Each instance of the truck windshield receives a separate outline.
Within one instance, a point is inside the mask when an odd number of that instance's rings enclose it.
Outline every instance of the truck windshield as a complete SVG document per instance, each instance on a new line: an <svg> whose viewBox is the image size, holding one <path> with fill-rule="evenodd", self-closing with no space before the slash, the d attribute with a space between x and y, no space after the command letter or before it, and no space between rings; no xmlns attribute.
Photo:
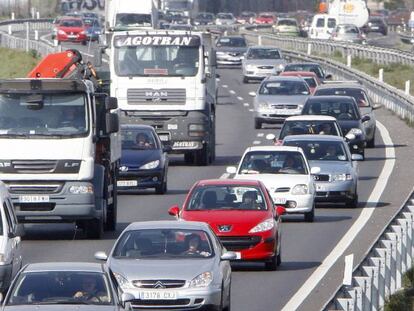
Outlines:
<svg viewBox="0 0 414 311"><path fill-rule="evenodd" d="M119 47L115 49L115 71L118 76L183 76L188 77L197 75L200 66L199 59L199 46L180 46L170 45L160 46L153 45L151 46L137 46Z"/></svg>
<svg viewBox="0 0 414 311"><path fill-rule="evenodd" d="M124 13L120 13L116 15L116 23L115 28L119 29L137 26L150 26L152 25L151 16L150 14L140 14Z"/></svg>
<svg viewBox="0 0 414 311"><path fill-rule="evenodd" d="M80 137L88 134L87 111L85 101L85 97L81 94L67 94L65 95L59 94L37 95L17 94L0 94L0 137L5 136L22 136L26 138L48 136L71 137Z"/></svg>

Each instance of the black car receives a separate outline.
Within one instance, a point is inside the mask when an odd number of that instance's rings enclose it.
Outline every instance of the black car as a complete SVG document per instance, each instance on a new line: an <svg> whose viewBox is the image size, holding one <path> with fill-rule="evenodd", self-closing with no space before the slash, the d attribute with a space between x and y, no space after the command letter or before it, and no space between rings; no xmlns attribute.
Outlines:
<svg viewBox="0 0 414 311"><path fill-rule="evenodd" d="M388 31L388 27L385 21L382 17L371 17L366 24L362 27L362 31L366 33L375 32L383 34L385 36L387 35Z"/></svg>
<svg viewBox="0 0 414 311"><path fill-rule="evenodd" d="M331 74L326 74L320 64L316 63L290 63L285 66L284 71L289 72L293 71L294 72L300 71L303 72L314 72L321 81L333 79Z"/></svg>
<svg viewBox="0 0 414 311"><path fill-rule="evenodd" d="M122 154L117 185L119 191L135 191L139 189L155 188L157 194L163 194L167 192L168 155L166 154L172 149L169 147L164 147L154 129L150 126L140 125L122 125L121 129L122 137Z"/></svg>
<svg viewBox="0 0 414 311"><path fill-rule="evenodd" d="M336 118L347 141L351 152L365 156L366 138L365 129L363 123L369 121L370 117L366 115L362 117L361 116L357 103L353 97L345 96L313 96L307 100L302 111L302 115L320 115L331 116Z"/></svg>
<svg viewBox="0 0 414 311"><path fill-rule="evenodd" d="M193 23L193 25L199 26L200 25L213 25L215 21L215 17L214 14L210 13L200 13L194 18Z"/></svg>

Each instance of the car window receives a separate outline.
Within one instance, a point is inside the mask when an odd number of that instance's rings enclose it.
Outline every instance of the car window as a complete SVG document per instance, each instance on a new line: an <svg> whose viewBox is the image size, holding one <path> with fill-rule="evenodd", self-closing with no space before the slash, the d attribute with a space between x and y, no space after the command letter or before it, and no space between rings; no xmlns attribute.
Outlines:
<svg viewBox="0 0 414 311"><path fill-rule="evenodd" d="M316 27L321 28L323 28L325 25L325 19L323 18L318 18L316 22Z"/></svg>
<svg viewBox="0 0 414 311"><path fill-rule="evenodd" d="M359 120L359 114L355 106L352 102L340 101L323 101L319 102L315 100L311 100L306 103L302 111L302 115L323 115L335 117L338 120Z"/></svg>
<svg viewBox="0 0 414 311"><path fill-rule="evenodd" d="M256 49L250 49L247 55L247 59L281 59L280 51L276 49L258 49L254 48Z"/></svg>
<svg viewBox="0 0 414 311"><path fill-rule="evenodd" d="M238 185L226 185L224 186L202 186L198 187L192 191L188 206L187 205L186 210L200 211L207 210L216 210L220 211L233 210L267 210L268 208L263 194L259 187Z"/></svg>
<svg viewBox="0 0 414 311"><path fill-rule="evenodd" d="M233 19L233 16L230 14L219 14L218 13L217 18L222 19Z"/></svg>
<svg viewBox="0 0 414 311"><path fill-rule="evenodd" d="M312 77L304 77L303 79L305 80L309 87L313 88L317 87L317 83L315 79Z"/></svg>
<svg viewBox="0 0 414 311"><path fill-rule="evenodd" d="M346 151L346 147L343 142L333 141L312 141L306 140L302 141L298 140L289 140L284 142L284 145L290 146L301 147L308 160L327 161L340 161L345 162L349 160Z"/></svg>
<svg viewBox="0 0 414 311"><path fill-rule="evenodd" d="M119 259L159 259L196 258L211 258L214 254L214 252L209 235L205 231L199 230L188 230L163 228L161 229L153 229L131 230L124 233L119 239L113 253L113 257Z"/></svg>
<svg viewBox="0 0 414 311"><path fill-rule="evenodd" d="M299 81L282 80L278 81L271 81L262 83L262 84L259 90L259 95L310 95L309 90L305 81Z"/></svg>
<svg viewBox="0 0 414 311"><path fill-rule="evenodd" d="M305 160L300 152L284 151L253 151L246 154L243 159L239 169L239 174L308 174Z"/></svg>
<svg viewBox="0 0 414 311"><path fill-rule="evenodd" d="M312 72L316 74L318 78L322 79L324 78L324 74L322 70L319 66L312 64L289 64L286 66L284 71L297 71L308 72Z"/></svg>
<svg viewBox="0 0 414 311"><path fill-rule="evenodd" d="M278 23L279 26L297 26L297 22L293 20L280 20Z"/></svg>
<svg viewBox="0 0 414 311"><path fill-rule="evenodd" d="M113 305L113 298L110 290L109 281L106 276L101 273L65 271L49 271L47 272L33 272L21 273L16 281L10 291L9 297L5 304L8 306L23 305L43 305L60 304L65 305L69 304L74 305Z"/></svg>
<svg viewBox="0 0 414 311"><path fill-rule="evenodd" d="M349 96L354 98L357 103L359 107L370 107L370 102L367 95L366 94L362 89L354 88L325 88L327 89L322 89L318 90L315 92L315 96L335 95L338 96Z"/></svg>
<svg viewBox="0 0 414 311"><path fill-rule="evenodd" d="M148 150L154 150L159 149L158 141L155 136L153 131L149 130L125 128L121 130L122 142L122 149Z"/></svg>
<svg viewBox="0 0 414 311"><path fill-rule="evenodd" d="M335 28L336 24L336 19L330 18L328 18L328 24L327 22L328 28Z"/></svg>
<svg viewBox="0 0 414 311"><path fill-rule="evenodd" d="M290 135L318 134L327 135L341 136L337 126L334 121L308 121L302 120L304 121L289 121L285 122L280 133L279 138L281 140Z"/></svg>
<svg viewBox="0 0 414 311"><path fill-rule="evenodd" d="M217 43L217 47L246 47L247 45L246 40L243 38L235 38L223 37L225 38L220 38Z"/></svg>
<svg viewBox="0 0 414 311"><path fill-rule="evenodd" d="M64 20L60 22L60 26L65 27L82 27L83 25L82 21L80 20Z"/></svg>

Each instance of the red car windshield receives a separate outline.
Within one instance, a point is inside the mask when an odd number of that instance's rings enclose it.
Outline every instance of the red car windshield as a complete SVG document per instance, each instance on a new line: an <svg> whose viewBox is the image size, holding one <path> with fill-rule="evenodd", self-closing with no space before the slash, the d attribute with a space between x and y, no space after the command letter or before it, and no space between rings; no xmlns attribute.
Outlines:
<svg viewBox="0 0 414 311"><path fill-rule="evenodd" d="M241 185L221 185L219 186L204 186L196 188L192 193L186 210L193 211L220 210L252 210L267 210L268 208L263 193L258 187Z"/></svg>
<svg viewBox="0 0 414 311"><path fill-rule="evenodd" d="M62 22L61 20L60 26L63 27L83 27L83 24L81 20L63 20Z"/></svg>

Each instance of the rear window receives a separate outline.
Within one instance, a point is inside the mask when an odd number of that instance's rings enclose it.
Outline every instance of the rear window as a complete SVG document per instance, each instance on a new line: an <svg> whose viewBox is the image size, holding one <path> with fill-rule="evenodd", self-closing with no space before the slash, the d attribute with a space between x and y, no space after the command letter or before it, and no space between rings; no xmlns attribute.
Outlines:
<svg viewBox="0 0 414 311"><path fill-rule="evenodd" d="M366 94L363 90L355 88L331 88L327 89L321 89L316 91L315 96L329 96L333 95L340 96L349 96L354 98L357 103L359 107L370 107L370 102Z"/></svg>
<svg viewBox="0 0 414 311"><path fill-rule="evenodd" d="M278 25L289 26L297 26L297 25L296 21L292 20L280 20L278 23Z"/></svg>
<svg viewBox="0 0 414 311"><path fill-rule="evenodd" d="M285 81L271 81L263 83L259 91L259 95L309 95L309 90L305 81L293 81L287 80Z"/></svg>
<svg viewBox="0 0 414 311"><path fill-rule="evenodd" d="M321 28L325 26L325 19L323 18L319 18L318 20L317 18L316 27L320 27Z"/></svg>
<svg viewBox="0 0 414 311"><path fill-rule="evenodd" d="M328 28L335 28L336 26L336 19L330 18L328 20Z"/></svg>
<svg viewBox="0 0 414 311"><path fill-rule="evenodd" d="M304 80L305 80L309 87L313 88L317 87L317 84L314 78L312 77L305 77Z"/></svg>
<svg viewBox="0 0 414 311"><path fill-rule="evenodd" d="M335 117L338 120L356 120L359 118L359 114L353 102L339 101L324 101L320 102L316 99L307 102L304 107L302 113L304 115L323 115Z"/></svg>
<svg viewBox="0 0 414 311"><path fill-rule="evenodd" d="M82 27L83 25L82 21L80 20L64 20L60 22L60 26L67 27Z"/></svg>
<svg viewBox="0 0 414 311"><path fill-rule="evenodd" d="M280 134L279 139L282 140L287 136L292 135L301 135L314 134L329 135L340 136L338 129L334 121L308 121L302 120L304 121L291 121L285 122L283 126Z"/></svg>

